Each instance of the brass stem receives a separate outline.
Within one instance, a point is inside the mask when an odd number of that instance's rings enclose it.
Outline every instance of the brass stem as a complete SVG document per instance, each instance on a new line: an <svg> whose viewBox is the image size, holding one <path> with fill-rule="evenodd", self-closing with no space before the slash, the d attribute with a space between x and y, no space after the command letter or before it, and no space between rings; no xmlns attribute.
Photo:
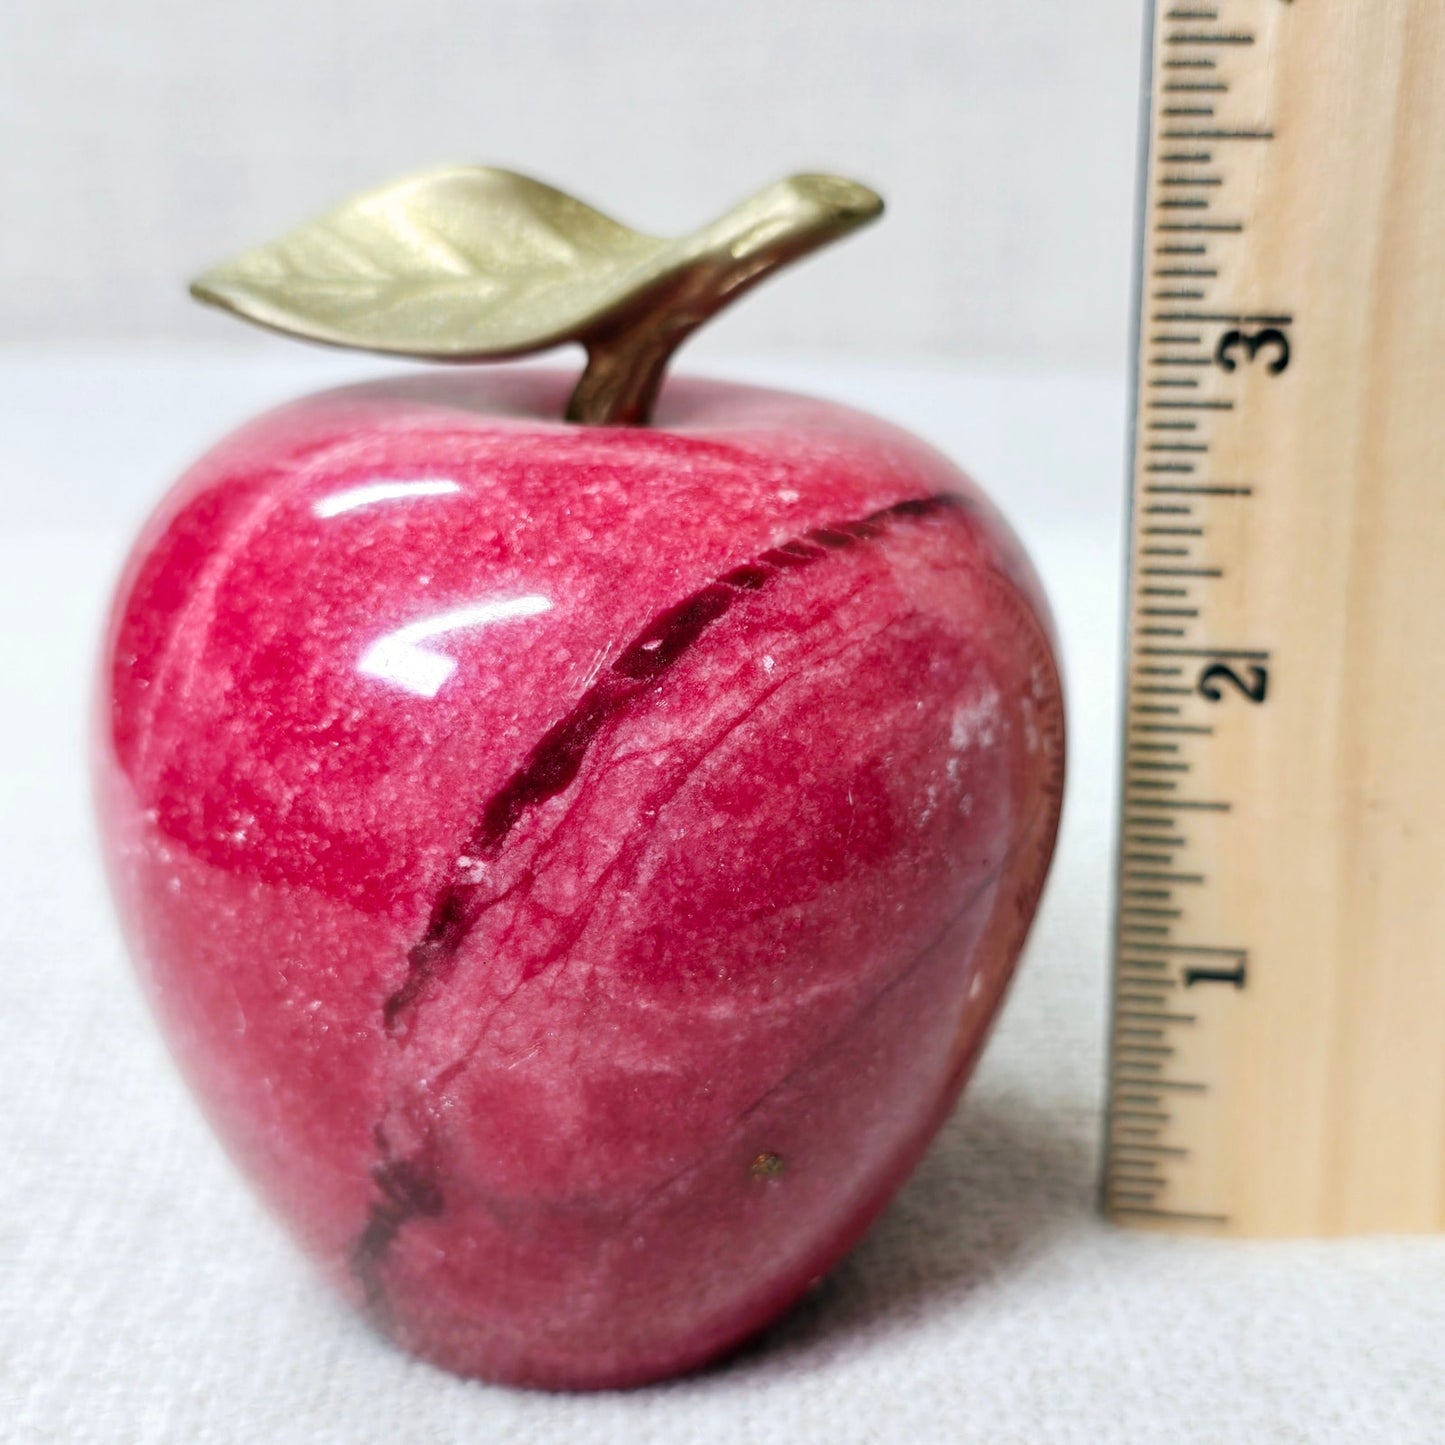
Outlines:
<svg viewBox="0 0 1445 1445"><path fill-rule="evenodd" d="M665 337L643 331L622 333L588 344L586 366L568 401L566 421L597 426L644 426L649 424L669 361L687 334Z"/></svg>
<svg viewBox="0 0 1445 1445"><path fill-rule="evenodd" d="M675 265L639 291L622 311L611 314L589 335L582 335L589 359L567 407L567 420L592 425L648 425L667 366L678 347L707 320L777 270L853 230L878 214L882 202L871 192L851 182L812 176L796 177L764 190L695 236Z"/></svg>

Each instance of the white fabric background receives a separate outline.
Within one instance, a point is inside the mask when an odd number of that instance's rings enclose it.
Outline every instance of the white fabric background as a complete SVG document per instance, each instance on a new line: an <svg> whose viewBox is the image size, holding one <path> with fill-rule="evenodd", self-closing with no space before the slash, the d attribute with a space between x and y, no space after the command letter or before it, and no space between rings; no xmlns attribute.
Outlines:
<svg viewBox="0 0 1445 1445"><path fill-rule="evenodd" d="M248 0L243 4L141 0L0 0L0 336L225 337L229 330L188 305L177 282L246 245L259 243L355 190L437 161L483 161L536 173L646 229L681 231L697 226L780 174L819 167L859 176L888 196L888 222L711 327L712 344L731 349L812 346L1118 365L1124 355L1143 0L727 0Z"/></svg>
<svg viewBox="0 0 1445 1445"><path fill-rule="evenodd" d="M127 535L166 477L220 431L260 405L324 380L376 372L375 363L280 350L252 363L177 352L0 356L0 465L7 521L0 535L0 914L4 1033L0 1064L0 1439L9 1442L238 1442L626 1442L630 1445L992 1442L1437 1442L1445 1437L1445 1239L1236 1244L1118 1232L1096 1217L1115 740L1123 385L1116 378L772 363L732 371L856 400L924 432L974 469L1018 522L1040 564L1058 612L1071 691L1071 777L1059 858L1017 989L963 1106L882 1222L811 1300L746 1356L703 1375L643 1391L587 1397L544 1396L464 1383L401 1357L331 1301L233 1173L178 1085L130 980L96 874L86 808L82 721L101 606Z"/></svg>

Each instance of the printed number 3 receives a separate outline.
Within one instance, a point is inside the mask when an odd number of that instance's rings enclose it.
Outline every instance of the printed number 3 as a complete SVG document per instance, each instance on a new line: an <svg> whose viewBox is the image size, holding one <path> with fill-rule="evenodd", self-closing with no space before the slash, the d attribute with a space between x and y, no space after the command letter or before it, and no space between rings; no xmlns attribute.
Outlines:
<svg viewBox="0 0 1445 1445"><path fill-rule="evenodd" d="M1246 361L1253 362L1261 351L1268 349L1274 353L1267 364L1269 374L1276 375L1286 370L1291 361L1291 350L1287 334L1278 328L1271 327L1249 333L1234 328L1222 334L1216 349L1214 359L1217 365L1226 372L1234 372L1238 366L1235 353L1243 350Z"/></svg>

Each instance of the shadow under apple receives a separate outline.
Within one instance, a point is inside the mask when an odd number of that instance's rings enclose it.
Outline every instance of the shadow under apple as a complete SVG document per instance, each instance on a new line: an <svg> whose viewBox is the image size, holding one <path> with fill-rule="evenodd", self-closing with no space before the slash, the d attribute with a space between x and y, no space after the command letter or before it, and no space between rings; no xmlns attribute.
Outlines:
<svg viewBox="0 0 1445 1445"><path fill-rule="evenodd" d="M848 1336L907 1324L956 1301L1000 1275L1017 1270L1045 1250L1050 1240L1092 1214L1096 1202L1098 1120L1075 1109L1061 1115L1015 1095L980 1092L962 1103L901 1192L858 1247L828 1275L786 1317L708 1373L720 1375L804 1368L832 1354Z"/></svg>

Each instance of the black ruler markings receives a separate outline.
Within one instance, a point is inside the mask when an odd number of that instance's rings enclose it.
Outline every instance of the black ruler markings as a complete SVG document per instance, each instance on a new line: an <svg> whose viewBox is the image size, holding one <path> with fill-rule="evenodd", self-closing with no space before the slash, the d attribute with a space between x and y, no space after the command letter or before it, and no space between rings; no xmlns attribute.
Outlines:
<svg viewBox="0 0 1445 1445"><path fill-rule="evenodd" d="M1177 1004L1195 996L1242 993L1249 985L1248 949L1196 938L1189 902L1210 884L1206 873L1180 863L1199 827L1216 827L1234 811L1235 798L1199 796L1188 781L1226 709L1267 706L1274 662L1270 650L1233 637L1216 645L1210 629L1210 589L1227 579L1228 567L1210 548L1211 530L1253 499L1261 482L1216 476L1212 461L1219 426L1233 419L1242 382L1259 366L1278 376L1290 364L1295 320L1290 310L1241 309L1227 294L1230 263L1248 232L1249 217L1227 198L1234 159L1275 138L1268 117L1231 115L1231 59L1251 52L1257 34L1221 23L1219 6L1180 3L1163 10L1153 101L1152 172L1146 211L1139 331L1141 380L1130 574L1131 602L1111 1049L1110 1107L1103 1201L1113 1216L1222 1227L1229 1217L1188 1198L1172 1181L1171 1168L1188 1165L1192 1151L1171 1135L1181 1103L1209 1099L1208 1081L1175 1075L1177 1037L1198 1030L1200 1014Z"/></svg>

